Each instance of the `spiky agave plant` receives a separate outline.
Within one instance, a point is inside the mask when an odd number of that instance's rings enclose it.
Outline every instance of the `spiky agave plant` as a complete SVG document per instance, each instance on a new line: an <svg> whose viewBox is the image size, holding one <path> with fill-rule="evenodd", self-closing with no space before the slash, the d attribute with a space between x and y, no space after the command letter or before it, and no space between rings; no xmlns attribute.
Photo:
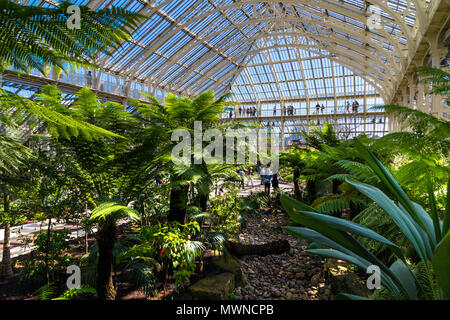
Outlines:
<svg viewBox="0 0 450 320"><path fill-rule="evenodd" d="M330 258L339 259L355 264L364 270L373 264L381 269L381 285L396 299L416 299L425 297L421 291L424 284L413 271L407 259L397 245L393 243L381 235L356 223L318 213L314 208L286 196L282 196L281 201L286 211L294 222L305 227L295 226L284 227L287 232L297 237L310 241L308 252ZM352 185L382 208L405 235L419 257L428 275L434 274L438 286L434 286L435 280L430 276L426 285L426 290L431 291L434 299L450 299L450 277L448 272L450 265L450 190L447 196L447 206L442 223L439 219L436 208L433 209L431 215L424 210L422 206L410 200L389 172L373 154L359 143L357 145L361 155L380 180L390 197L378 188L367 184L347 179L348 183ZM357 241L352 235L362 236L384 244L399 258L389 267L382 262L372 253ZM342 293L339 298L363 299L360 297ZM430 200L435 197L430 193Z"/></svg>

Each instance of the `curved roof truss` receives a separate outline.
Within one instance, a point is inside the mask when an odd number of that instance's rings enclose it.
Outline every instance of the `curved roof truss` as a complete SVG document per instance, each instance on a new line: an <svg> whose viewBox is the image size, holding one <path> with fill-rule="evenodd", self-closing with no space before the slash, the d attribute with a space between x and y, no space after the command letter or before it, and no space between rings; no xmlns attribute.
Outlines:
<svg viewBox="0 0 450 320"><path fill-rule="evenodd" d="M150 19L143 21L137 30L130 30L133 38L110 56L99 56L98 60L103 72L132 81L180 94L191 95L212 89L221 94L228 92L239 75L246 70L246 66L257 53L266 55L268 65L274 69L269 52L272 48L289 47L298 50L306 50L340 64L353 71L368 82L389 100L395 92L416 51L420 39L425 33L432 13L430 0L336 0L267 1L245 0L73 0L77 4L89 5L93 10L114 5L146 15ZM24 4L56 6L56 2L52 0L23 0ZM374 17L382 23L378 25L369 23ZM433 4L442 0L433 0Z"/></svg>

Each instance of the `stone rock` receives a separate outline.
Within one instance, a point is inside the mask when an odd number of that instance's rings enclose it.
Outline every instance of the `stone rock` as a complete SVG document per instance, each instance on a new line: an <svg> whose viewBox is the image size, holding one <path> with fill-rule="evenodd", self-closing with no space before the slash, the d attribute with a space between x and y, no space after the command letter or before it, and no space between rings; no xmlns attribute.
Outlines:
<svg viewBox="0 0 450 320"><path fill-rule="evenodd" d="M364 281L356 274L353 271L349 270L345 267L346 263L341 263L334 260L329 260L324 266L324 270L326 278L330 284L332 293L336 294L341 293L347 293L365 297L370 297L371 291L367 287Z"/></svg>
<svg viewBox="0 0 450 320"><path fill-rule="evenodd" d="M280 291L276 289L275 289L272 291L274 296L276 297L280 297L281 295Z"/></svg>
<svg viewBox="0 0 450 320"><path fill-rule="evenodd" d="M321 279L321 275L319 272L317 275L316 273L313 277L312 275L311 281L311 285L313 286L317 286L319 283Z"/></svg>
<svg viewBox="0 0 450 320"><path fill-rule="evenodd" d="M204 278L192 285L187 288L187 292L191 295L194 300L224 300L228 299L229 294L234 290L234 274L229 272L225 272L220 274Z"/></svg>
<svg viewBox="0 0 450 320"><path fill-rule="evenodd" d="M234 274L235 280L236 285L241 286L245 286L247 280L244 275L241 268L241 264L234 257L230 256L225 257L225 255L213 258L211 262L214 268L220 272L229 272ZM250 269L252 274L254 271Z"/></svg>

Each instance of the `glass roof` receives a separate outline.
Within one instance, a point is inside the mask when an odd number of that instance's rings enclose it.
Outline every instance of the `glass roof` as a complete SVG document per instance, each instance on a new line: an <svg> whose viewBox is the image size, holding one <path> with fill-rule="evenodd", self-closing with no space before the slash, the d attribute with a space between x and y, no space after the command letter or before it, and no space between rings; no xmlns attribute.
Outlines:
<svg viewBox="0 0 450 320"><path fill-rule="evenodd" d="M136 30L132 30L132 38L121 46L112 56L99 56L102 72L148 86L183 95L194 95L207 90L214 90L218 95L231 91L246 100L253 95L255 100L301 97L307 94L314 96L329 95L330 83L330 70L343 73L350 72L368 81L374 88L388 97L395 92L396 85L403 77L407 64L413 57L411 50L415 45L420 24L425 23L427 8L432 2L420 0L407 1L399 0L308 0L301 1L201 0L71 0L74 4L87 5L94 9L117 6L149 16ZM22 4L50 7L58 5L55 0L21 0ZM382 25L367 27L369 18L382 21Z"/></svg>
<svg viewBox="0 0 450 320"><path fill-rule="evenodd" d="M255 102L255 96L257 101L262 102L283 100L288 101L323 99L332 99L336 96L364 95L364 90L359 86L368 81L365 94L373 94L377 92L375 84L359 76L352 70L341 65L329 53L322 50L316 53L307 50L285 46L279 46L260 51L249 61L234 82L231 90L236 101L243 102Z"/></svg>

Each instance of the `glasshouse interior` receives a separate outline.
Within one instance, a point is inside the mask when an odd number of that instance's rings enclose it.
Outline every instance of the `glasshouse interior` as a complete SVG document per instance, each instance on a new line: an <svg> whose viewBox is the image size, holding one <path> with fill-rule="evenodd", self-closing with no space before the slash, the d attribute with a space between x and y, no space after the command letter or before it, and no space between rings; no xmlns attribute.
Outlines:
<svg viewBox="0 0 450 320"><path fill-rule="evenodd" d="M311 0L287 1L223 0L0 0L0 300L450 300L450 0Z"/></svg>

